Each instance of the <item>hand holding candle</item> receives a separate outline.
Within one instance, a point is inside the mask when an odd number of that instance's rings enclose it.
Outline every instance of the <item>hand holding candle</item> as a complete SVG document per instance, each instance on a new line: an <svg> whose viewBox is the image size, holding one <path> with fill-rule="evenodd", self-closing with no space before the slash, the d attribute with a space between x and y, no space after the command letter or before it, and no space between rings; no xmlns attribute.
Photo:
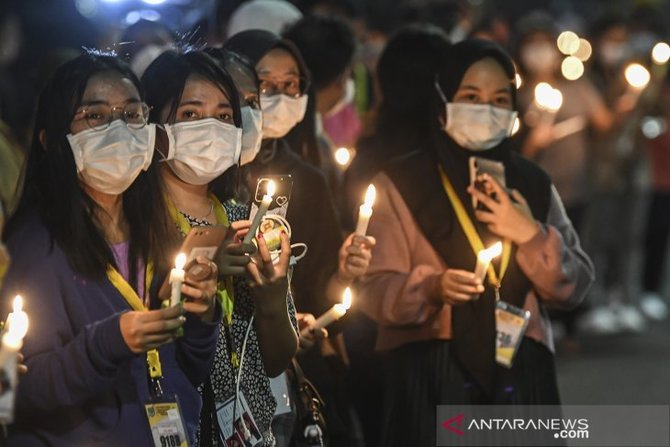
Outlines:
<svg viewBox="0 0 670 447"><path fill-rule="evenodd" d="M555 117L563 102L563 98L562 94L559 90L554 88L549 84L545 82L541 82L536 86L534 91L535 95L535 104L540 110L544 111L543 120L548 124L553 124Z"/></svg>
<svg viewBox="0 0 670 447"><path fill-rule="evenodd" d="M175 263L175 268L171 269L169 280L171 287L170 306L176 306L181 300L181 287L184 281L185 275L184 267L186 262L186 255L183 253L179 253L176 258Z"/></svg>
<svg viewBox="0 0 670 447"><path fill-rule="evenodd" d="M475 277L480 279L483 283L487 273L490 264L493 258L499 256L502 252L502 243L499 241L490 247L482 250L478 252L477 258L477 262L475 270Z"/></svg>
<svg viewBox="0 0 670 447"><path fill-rule="evenodd" d="M255 236L259 226L271 203L274 195L276 187L274 181L270 180L267 184L267 190L262 199L261 203L257 212L254 217L248 232L245 237L243 242L247 244L251 243Z"/></svg>
<svg viewBox="0 0 670 447"><path fill-rule="evenodd" d="M367 231L368 225L373 211L372 206L374 203L376 196L376 190L374 185L370 184L367 190L365 197L364 203L360 206L358 220L355 232L356 235L365 236Z"/></svg>
<svg viewBox="0 0 670 447"><path fill-rule="evenodd" d="M348 287L344 290L342 303L335 304L331 309L319 317L312 326L304 328L301 332L301 336L307 335L310 330L318 331L343 317L351 306L352 302L352 294L351 289Z"/></svg>

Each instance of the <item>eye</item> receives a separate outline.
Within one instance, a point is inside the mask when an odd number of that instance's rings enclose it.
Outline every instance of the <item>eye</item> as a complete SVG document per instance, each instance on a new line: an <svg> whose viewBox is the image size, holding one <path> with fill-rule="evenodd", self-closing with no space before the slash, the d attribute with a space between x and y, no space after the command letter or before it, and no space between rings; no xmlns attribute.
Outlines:
<svg viewBox="0 0 670 447"><path fill-rule="evenodd" d="M511 104L511 98L507 96L500 96L502 97L497 97L495 100L495 104L499 105L503 105L506 106Z"/></svg>
<svg viewBox="0 0 670 447"><path fill-rule="evenodd" d="M182 111L180 115L180 120L195 120L199 119L199 115L197 111L193 110L187 110L189 109Z"/></svg>
<svg viewBox="0 0 670 447"><path fill-rule="evenodd" d="M223 122L232 122L233 120L233 118L231 114L227 113L222 113L218 115L217 119L218 119Z"/></svg>

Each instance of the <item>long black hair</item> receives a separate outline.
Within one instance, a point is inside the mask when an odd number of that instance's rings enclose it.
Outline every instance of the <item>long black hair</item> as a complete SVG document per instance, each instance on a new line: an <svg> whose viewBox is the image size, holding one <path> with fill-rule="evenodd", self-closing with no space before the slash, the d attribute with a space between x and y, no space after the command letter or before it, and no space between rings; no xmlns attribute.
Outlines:
<svg viewBox="0 0 670 447"><path fill-rule="evenodd" d="M450 46L449 38L441 28L425 23L414 23L401 28L392 35L380 57L377 69L377 76L382 98L377 110L371 133L361 138L362 145L373 144L387 148L389 155L416 150L430 135L431 123L436 120L432 105L433 97L435 93L434 82L438 68L447 58L447 52Z"/></svg>
<svg viewBox="0 0 670 447"><path fill-rule="evenodd" d="M99 207L83 189L78 175L73 154L66 137L70 132L70 125L90 79L99 73L114 72L131 81L143 98L143 92L140 82L127 65L113 56L86 53L62 65L54 74L40 95L36 116L35 126L26 175L26 185L16 218L10 222L9 232L27 215L36 212L40 214L52 238L64 252L73 269L85 276L98 280L103 278L108 265L115 265L114 257L94 216ZM138 260L154 261L159 269L164 269L169 264L170 242L174 239L160 187L160 178L151 166L147 171L141 173L135 181L123 194L123 210L129 229L130 283L136 286Z"/></svg>

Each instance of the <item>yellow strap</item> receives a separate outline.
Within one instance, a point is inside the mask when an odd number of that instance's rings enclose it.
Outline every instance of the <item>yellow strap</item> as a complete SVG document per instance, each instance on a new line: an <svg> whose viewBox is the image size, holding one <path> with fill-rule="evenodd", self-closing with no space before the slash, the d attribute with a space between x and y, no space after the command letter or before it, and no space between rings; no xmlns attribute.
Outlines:
<svg viewBox="0 0 670 447"><path fill-rule="evenodd" d="M229 325L232 324L232 317L234 304L233 277L227 276L224 281L220 281L217 288L217 294L221 303L226 321ZM173 203L168 197L166 199L171 217L178 226L182 234L185 235L190 231L191 227L187 219L178 211ZM229 227L230 223L224 207L214 194L210 193L208 197L212 201L215 214L217 220L217 224Z"/></svg>
<svg viewBox="0 0 670 447"><path fill-rule="evenodd" d="M112 285L116 288L132 309L136 311L144 311L148 310L137 293L113 266L107 265L107 276ZM159 353L155 348L146 353L147 362L151 379L160 379L162 376L162 368ZM148 297L150 285L153 279L153 263L149 262L145 270L145 297Z"/></svg>
<svg viewBox="0 0 670 447"><path fill-rule="evenodd" d="M485 248L481 239L477 232L475 227L442 167L438 165L438 167L444 188L451 203L461 226L475 254L477 254ZM506 272L509 264L511 253L511 241L508 239L503 239L503 249L499 277L496 274L493 264L489 264L488 275L490 284L497 288L499 287Z"/></svg>

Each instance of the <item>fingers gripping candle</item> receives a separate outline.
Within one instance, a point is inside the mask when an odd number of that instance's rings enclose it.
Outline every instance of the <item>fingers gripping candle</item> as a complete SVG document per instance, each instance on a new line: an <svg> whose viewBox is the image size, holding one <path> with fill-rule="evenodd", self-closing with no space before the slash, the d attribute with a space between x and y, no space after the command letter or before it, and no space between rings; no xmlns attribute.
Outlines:
<svg viewBox="0 0 670 447"><path fill-rule="evenodd" d="M343 317L351 306L352 302L352 294L351 289L348 287L344 290L342 303L335 304L331 309L319 317L315 322L313 326L306 328L301 331L301 335L306 335L311 330L318 331Z"/></svg>

